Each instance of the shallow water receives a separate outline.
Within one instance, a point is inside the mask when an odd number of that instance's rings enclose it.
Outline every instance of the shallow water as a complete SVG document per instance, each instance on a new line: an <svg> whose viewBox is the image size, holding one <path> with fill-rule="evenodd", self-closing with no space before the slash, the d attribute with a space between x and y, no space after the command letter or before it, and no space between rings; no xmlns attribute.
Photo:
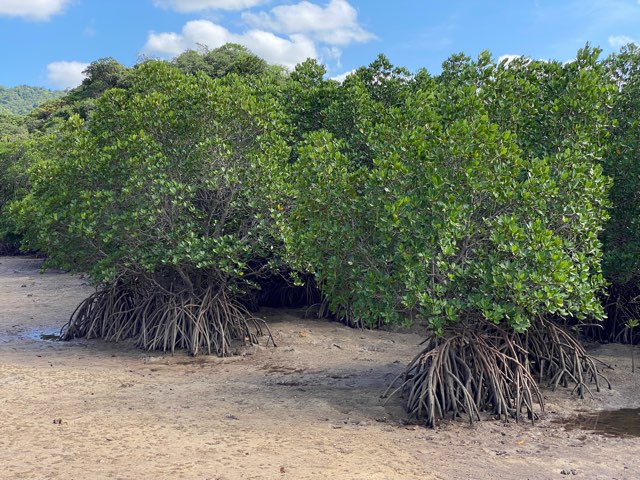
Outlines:
<svg viewBox="0 0 640 480"><path fill-rule="evenodd" d="M61 339L60 334L60 329L52 328L37 328L39 329L22 330L14 331L16 330L0 331L0 344L3 344L27 341L50 342L58 341Z"/></svg>
<svg viewBox="0 0 640 480"><path fill-rule="evenodd" d="M32 340L52 341L56 341L60 340L60 329L47 328L45 329L36 329L26 332L20 334L19 336L24 338L28 338Z"/></svg>
<svg viewBox="0 0 640 480"><path fill-rule="evenodd" d="M617 410L612 410L588 413L582 413L575 417L559 421L569 430L573 429L588 430L607 435L616 436L627 436L640 437L640 408L625 408Z"/></svg>
<svg viewBox="0 0 640 480"><path fill-rule="evenodd" d="M60 335L52 334L41 334L40 337L41 340L48 341L57 341L61 339Z"/></svg>

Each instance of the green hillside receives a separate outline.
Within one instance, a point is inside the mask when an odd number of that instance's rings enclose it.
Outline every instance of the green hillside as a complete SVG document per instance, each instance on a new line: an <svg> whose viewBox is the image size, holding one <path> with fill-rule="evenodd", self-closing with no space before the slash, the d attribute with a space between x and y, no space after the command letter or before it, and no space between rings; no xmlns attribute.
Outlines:
<svg viewBox="0 0 640 480"><path fill-rule="evenodd" d="M0 113L26 114L34 108L46 101L52 99L62 96L66 92L49 90L44 88L23 85L11 88L0 86Z"/></svg>

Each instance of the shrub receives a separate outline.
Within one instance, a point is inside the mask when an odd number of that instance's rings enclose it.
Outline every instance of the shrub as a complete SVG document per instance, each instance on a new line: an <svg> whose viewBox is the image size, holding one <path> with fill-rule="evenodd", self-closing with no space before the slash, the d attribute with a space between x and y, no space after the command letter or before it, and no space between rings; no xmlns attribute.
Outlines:
<svg viewBox="0 0 640 480"><path fill-rule="evenodd" d="M301 269L314 272L333 309L367 324L425 321L430 332L447 340L459 335L463 346L473 331L490 332L498 328L506 334L489 334L495 348L484 357L451 350L451 356L476 365L474 381L464 381L441 363L434 366L446 381L443 387L414 376L410 368L406 378L419 391L449 398L438 407L410 408L432 422L454 405L463 409L466 399L473 398L478 409L488 409L499 415L514 415L525 406L532 415L533 401L521 402L527 381L513 387L517 370L537 371L543 351L532 348L531 357L521 358L515 338L536 324L526 344L557 335L545 318L602 318L603 312L597 296L605 285L600 269L601 251L598 237L606 217L608 181L597 161L606 123L598 124L600 109L588 106L600 87L595 52L581 51L577 65L543 67L520 64L525 73L495 65L482 56L478 64L461 59L454 70L445 66L443 76L408 98L401 108L388 108L387 114L368 119L367 148L371 156L365 163L342 153L343 143L327 133L313 133L299 151L300 160L294 165L296 197L285 233L289 249ZM577 361L551 376L561 384L572 378L595 376L593 363ZM489 371L493 355L507 355L508 370ZM531 98L514 98L524 75L529 83ZM433 348L445 348L437 341L415 361L425 363ZM535 131L529 121L534 112L543 123ZM550 134L557 135L543 148L537 144ZM569 346L579 359L586 353Z"/></svg>
<svg viewBox="0 0 640 480"><path fill-rule="evenodd" d="M48 142L50 156L31 168L32 192L13 208L26 232L25 245L48 253L50 264L77 271L87 271L104 286L81 306L65 329L64 337L97 336L113 340L133 336L142 347L169 350L183 346L195 355L202 349L222 355L229 354L232 340L256 339L259 329L242 306L241 299L277 257L277 244L273 239L271 211L277 211L285 170L282 165L290 155L282 139L282 119L277 105L267 97L259 97L239 76L215 81L203 74L188 77L164 62L148 62L135 69L128 90L111 89L99 99L91 119L86 122L72 116L62 133Z"/></svg>

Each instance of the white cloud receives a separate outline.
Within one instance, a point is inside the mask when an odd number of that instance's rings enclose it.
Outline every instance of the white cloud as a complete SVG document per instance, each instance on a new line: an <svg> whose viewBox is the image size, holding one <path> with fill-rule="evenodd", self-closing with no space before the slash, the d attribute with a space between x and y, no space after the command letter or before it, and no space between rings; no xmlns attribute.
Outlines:
<svg viewBox="0 0 640 480"><path fill-rule="evenodd" d="M198 11L218 9L221 10L241 10L254 7L265 2L267 0L155 0L154 3L157 6L174 10L185 13Z"/></svg>
<svg viewBox="0 0 640 480"><path fill-rule="evenodd" d="M292 35L287 39L279 37L270 32L256 30L252 30L237 39L237 43L241 43L254 53L271 63L282 65L290 69L309 58L318 58L317 52L313 41L303 35Z"/></svg>
<svg viewBox="0 0 640 480"><path fill-rule="evenodd" d="M608 42L612 48L620 48L630 43L639 44L634 39L628 36L624 35L617 36L608 36Z"/></svg>
<svg viewBox="0 0 640 480"><path fill-rule="evenodd" d="M185 23L181 33L170 32L158 33L151 32L143 49L145 53L169 56L175 56L188 49L196 49L200 44L210 48L217 48L227 43L237 43L245 46L254 53L271 63L279 64L291 68L308 58L319 58L314 42L306 36L301 34L292 34L287 39L263 30L251 30L241 34L232 33L224 27L207 20L196 20Z"/></svg>
<svg viewBox="0 0 640 480"><path fill-rule="evenodd" d="M242 33L234 33L214 21L201 19L187 22L180 32L150 32L142 52L150 55L175 56L188 49L196 49L200 44L214 49L228 43L239 43L266 60L290 68L309 58L327 61L339 69L343 46L356 42L365 42L375 38L373 34L365 30L358 22L358 13L347 0L329 0L323 5L305 0L298 3L277 6L269 11L254 13L245 11L241 17L250 29ZM272 0L153 0L156 5L185 12L207 9L246 9Z"/></svg>
<svg viewBox="0 0 640 480"><path fill-rule="evenodd" d="M342 56L342 50L335 46L322 46L319 51L317 60L324 64L332 71L338 71L342 70L342 64L341 60Z"/></svg>
<svg viewBox="0 0 640 480"><path fill-rule="evenodd" d="M355 73L356 70L354 69L349 71L348 71L330 78L330 79L338 82L341 83L350 75L354 73Z"/></svg>
<svg viewBox="0 0 640 480"><path fill-rule="evenodd" d="M90 64L74 61L59 61L50 63L47 66L47 76L50 84L57 88L63 89L77 87L86 76L82 73Z"/></svg>
<svg viewBox="0 0 640 480"><path fill-rule="evenodd" d="M5 16L22 17L30 20L39 21L46 21L52 16L61 12L71 0L0 0L0 16Z"/></svg>
<svg viewBox="0 0 640 480"><path fill-rule="evenodd" d="M314 38L328 44L337 45L345 45L355 42L364 42L374 39L374 35L366 31L358 24L357 11L351 6L347 0L332 0L324 7L305 0L297 4L276 6L270 13L264 12L256 13L246 12L241 16L244 20L255 27L285 34L303 34Z"/></svg>

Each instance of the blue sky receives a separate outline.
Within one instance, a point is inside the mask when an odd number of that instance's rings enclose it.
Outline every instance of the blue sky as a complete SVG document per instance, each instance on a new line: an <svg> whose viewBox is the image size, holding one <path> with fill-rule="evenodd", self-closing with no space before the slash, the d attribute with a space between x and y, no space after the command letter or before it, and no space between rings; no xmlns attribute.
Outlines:
<svg viewBox="0 0 640 480"><path fill-rule="evenodd" d="M523 55L545 59L570 60L587 41L608 53L631 41L640 41L640 0L517 0L511 1L413 0L84 0L0 0L0 85L9 87L21 84L65 88L77 85L87 64L101 57L113 57L129 67L144 55L167 59L188 48L197 48L198 44L214 48L230 41L243 44L269 61L290 67L310 56L326 63L329 76L336 77L373 60L378 53L384 53L397 65L405 66L414 71L423 66L437 73L441 64L450 54L463 51L471 57L488 48L496 58L506 55Z"/></svg>

